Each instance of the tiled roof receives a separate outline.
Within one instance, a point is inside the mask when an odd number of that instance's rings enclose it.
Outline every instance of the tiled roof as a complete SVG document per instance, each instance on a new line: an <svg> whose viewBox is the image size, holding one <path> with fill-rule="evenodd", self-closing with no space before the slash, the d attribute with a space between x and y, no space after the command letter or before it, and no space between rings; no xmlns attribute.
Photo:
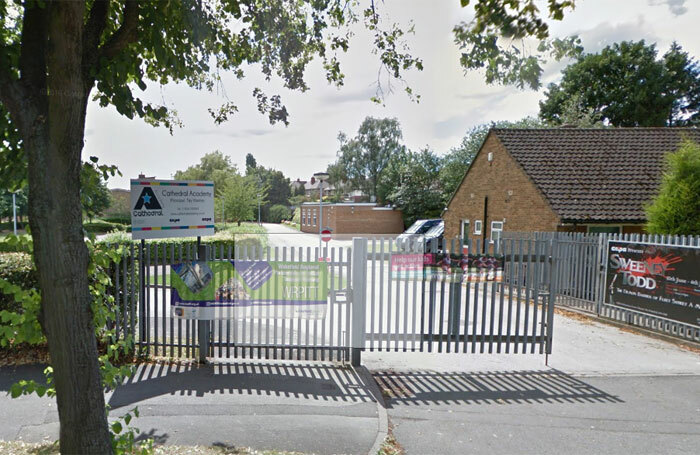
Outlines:
<svg viewBox="0 0 700 455"><path fill-rule="evenodd" d="M557 129L492 129L495 135L543 193L563 222L600 221L640 222L645 220L644 207L656 193L662 172L664 153L677 150L684 137L700 143L700 130L693 128L626 128L592 129L561 128Z"/></svg>

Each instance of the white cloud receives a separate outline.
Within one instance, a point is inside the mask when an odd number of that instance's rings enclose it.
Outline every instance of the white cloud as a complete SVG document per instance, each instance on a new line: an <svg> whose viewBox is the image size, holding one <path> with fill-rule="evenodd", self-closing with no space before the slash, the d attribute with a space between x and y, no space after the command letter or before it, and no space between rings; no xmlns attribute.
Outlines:
<svg viewBox="0 0 700 455"><path fill-rule="evenodd" d="M452 26L470 16L470 8L460 8L459 1L387 0L383 3L394 20L406 24L410 18L415 22L415 35L407 35L412 51L424 59L425 71L408 73L406 77L412 88L422 96L420 104L410 102L397 85L397 94L387 97L385 108L368 101L374 93L378 67L377 56L370 53L371 37L360 29L347 55L341 57L346 85L339 90L327 84L320 63L313 62L308 71L310 90L306 93L288 92L277 82L267 83L255 67L246 68L246 78L240 81L229 75L224 75L225 98L222 93L200 92L185 86L168 86L162 89L152 83L146 92L146 98L159 102L164 99L177 109L185 125L171 136L165 129L151 127L138 120L129 120L117 114L113 108L102 109L91 103L88 113L84 156L97 155L102 163L117 164L124 176L109 183L112 187L126 187L129 179L140 172L164 178L199 161L204 154L217 149L228 155L242 169L248 152L262 165L279 169L292 178L308 176L336 159L338 131L354 134L365 116L397 117L401 123L406 146L414 150L427 145L440 154L457 145L466 131L475 125L500 120L515 120L538 113L538 101L545 92L521 91L514 88L486 85L480 72L464 74L458 63L460 52L452 41ZM657 43L661 51L676 39L691 55L700 56L700 41L695 36L700 13L694 2L671 0L644 2L637 0L582 0L562 21L552 23L554 36L581 34L586 51L594 52L615 41L644 39ZM290 113L290 126L270 125L266 117L259 114L250 93L258 85L271 94L280 93ZM206 108L215 107L229 99L241 109L228 123L215 126ZM557 80L566 62L546 65L544 83Z"/></svg>
<svg viewBox="0 0 700 455"><path fill-rule="evenodd" d="M655 6L655 5L666 4L673 15L678 16L688 13L688 8L685 6L686 0L649 0L649 4Z"/></svg>

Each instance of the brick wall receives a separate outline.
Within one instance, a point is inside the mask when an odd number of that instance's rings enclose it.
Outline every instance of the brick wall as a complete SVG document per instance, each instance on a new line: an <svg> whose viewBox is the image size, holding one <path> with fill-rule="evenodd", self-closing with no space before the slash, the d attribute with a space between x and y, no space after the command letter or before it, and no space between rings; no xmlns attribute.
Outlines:
<svg viewBox="0 0 700 455"><path fill-rule="evenodd" d="M372 205L346 204L323 204L323 227L331 227L333 235L340 234L397 234L403 232L404 228L401 210L377 208ZM319 229L318 210L318 204L303 204L301 208L301 232L317 233Z"/></svg>
<svg viewBox="0 0 700 455"><path fill-rule="evenodd" d="M560 218L553 212L545 198L495 136L490 134L443 216L445 223L445 236L449 239L460 235L461 219L470 219L469 238L491 237L491 221L504 221L503 231L556 231ZM475 220L482 220L482 235L474 235ZM488 207L487 222L483 223L485 197L488 197ZM493 154L493 160L489 163L488 158L489 151Z"/></svg>

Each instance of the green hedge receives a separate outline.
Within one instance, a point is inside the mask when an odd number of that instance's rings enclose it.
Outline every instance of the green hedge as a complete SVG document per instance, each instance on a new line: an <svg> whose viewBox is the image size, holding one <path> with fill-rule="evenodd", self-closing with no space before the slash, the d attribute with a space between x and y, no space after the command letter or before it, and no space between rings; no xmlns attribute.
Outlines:
<svg viewBox="0 0 700 455"><path fill-rule="evenodd" d="M267 239L266 235L249 234L233 234L227 230L202 239L202 243L215 248L218 256L222 247L225 254L228 254L229 246L233 252L235 247L252 249L251 248L258 250L267 246ZM192 255L196 251L197 239L194 237L185 237L181 238L171 238L147 240L146 244L149 249L153 259L157 249L159 257L163 254L163 247L165 246L167 257L170 258L174 255L176 260L179 260L179 252L181 247L184 256L189 248ZM115 246L122 245L128 246L133 244L136 250L139 246L141 241L131 239L131 234L124 232L117 232L109 234L99 242L102 245L111 245Z"/></svg>
<svg viewBox="0 0 700 455"><path fill-rule="evenodd" d="M114 231L126 231L130 229L130 225L126 225L119 223L114 223L102 220L93 220L95 221L83 223L83 228L87 233L96 234L103 234L108 233Z"/></svg>
<svg viewBox="0 0 700 455"><path fill-rule="evenodd" d="M114 223L126 225L131 225L131 214L115 214L112 215L101 217L101 220L111 223Z"/></svg>
<svg viewBox="0 0 700 455"><path fill-rule="evenodd" d="M38 278L30 255L25 253L14 253L4 253L0 254L0 278L4 279L13 284L20 286L24 289L38 288ZM15 311L20 310L20 304L16 303L12 295L6 295L0 292L0 311L4 310Z"/></svg>

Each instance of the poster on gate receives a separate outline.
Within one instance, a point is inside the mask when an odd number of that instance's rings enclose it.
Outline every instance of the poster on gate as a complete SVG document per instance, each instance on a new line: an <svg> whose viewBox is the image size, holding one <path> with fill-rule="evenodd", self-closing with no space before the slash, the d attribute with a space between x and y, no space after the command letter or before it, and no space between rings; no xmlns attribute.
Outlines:
<svg viewBox="0 0 700 455"><path fill-rule="evenodd" d="M484 282L502 282L504 260L504 256L437 253L438 254L408 254L392 255L391 262L391 277L396 280L419 279L435 279L440 281L469 283Z"/></svg>
<svg viewBox="0 0 700 455"><path fill-rule="evenodd" d="M700 325L700 248L696 247L658 245L620 241L609 241L606 280L606 300L608 304L693 325Z"/></svg>
<svg viewBox="0 0 700 455"><path fill-rule="evenodd" d="M232 260L228 261L197 261L180 263L171 265L171 311L174 318L195 319L283 318L324 319L326 314L329 283L328 274L328 264L317 262L303 262Z"/></svg>

